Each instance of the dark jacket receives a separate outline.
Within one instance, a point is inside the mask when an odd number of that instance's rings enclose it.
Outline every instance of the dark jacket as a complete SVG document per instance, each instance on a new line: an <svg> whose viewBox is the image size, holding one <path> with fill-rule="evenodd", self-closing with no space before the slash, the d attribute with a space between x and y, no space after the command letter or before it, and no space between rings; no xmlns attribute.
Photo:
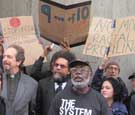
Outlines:
<svg viewBox="0 0 135 115"><path fill-rule="evenodd" d="M114 102L116 103L113 103L112 108L112 114L115 115L128 115L128 112L126 106L122 103L118 102Z"/></svg>
<svg viewBox="0 0 135 115"><path fill-rule="evenodd" d="M135 115L135 96L134 94L131 98L130 105L130 115Z"/></svg>
<svg viewBox="0 0 135 115"><path fill-rule="evenodd" d="M128 97L125 101L125 103L129 112L130 109L130 104L131 98L134 94L135 96L135 91L131 91L130 95Z"/></svg>
<svg viewBox="0 0 135 115"><path fill-rule="evenodd" d="M1 96L0 98L0 115L5 115L6 110L4 100Z"/></svg>
<svg viewBox="0 0 135 115"><path fill-rule="evenodd" d="M54 81L52 77L53 76L48 76L48 77L43 79L39 81L37 93L36 104L36 115L47 115L52 101L54 98L56 93L55 90ZM67 84L65 88L67 88L71 85L71 81L69 80L68 79Z"/></svg>
<svg viewBox="0 0 135 115"><path fill-rule="evenodd" d="M3 66L2 62L3 56L0 56L0 67L3 71Z"/></svg>
<svg viewBox="0 0 135 115"><path fill-rule="evenodd" d="M32 66L31 73L30 71L30 76L34 78L34 79L38 81L44 78L46 78L52 75L52 73L49 67L49 64L47 63L43 64L45 63L43 63L44 59L43 57L39 57L39 59L35 61L35 62Z"/></svg>

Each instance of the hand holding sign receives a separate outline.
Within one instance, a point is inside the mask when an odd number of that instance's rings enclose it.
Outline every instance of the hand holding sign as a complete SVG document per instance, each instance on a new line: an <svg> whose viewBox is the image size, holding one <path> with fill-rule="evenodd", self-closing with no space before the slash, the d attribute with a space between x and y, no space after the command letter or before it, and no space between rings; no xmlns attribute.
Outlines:
<svg viewBox="0 0 135 115"><path fill-rule="evenodd" d="M54 45L54 43L48 45L47 44L44 48L43 54L42 55L43 57L48 55L52 50Z"/></svg>
<svg viewBox="0 0 135 115"><path fill-rule="evenodd" d="M70 46L68 42L64 41L62 41L61 43L60 41L60 46L63 50L68 51L70 51Z"/></svg>
<svg viewBox="0 0 135 115"><path fill-rule="evenodd" d="M106 65L110 58L106 55L102 58L102 60L101 65L99 65L99 69L101 69L101 70L105 68Z"/></svg>
<svg viewBox="0 0 135 115"><path fill-rule="evenodd" d="M23 47L25 51L25 58L26 56L25 60L24 65L29 65L33 64L36 59L37 59L40 54L38 53L43 52L43 50L41 44L39 44L38 39L37 39L34 25L33 18L32 16L21 16L17 17L13 17L3 18L0 19L2 30L2 32L4 40L4 44L7 48L10 45L15 44Z"/></svg>

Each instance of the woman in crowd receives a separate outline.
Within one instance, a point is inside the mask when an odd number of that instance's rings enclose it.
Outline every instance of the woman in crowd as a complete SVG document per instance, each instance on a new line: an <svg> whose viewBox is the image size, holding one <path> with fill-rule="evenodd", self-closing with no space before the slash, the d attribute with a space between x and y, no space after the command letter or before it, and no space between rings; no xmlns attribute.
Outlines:
<svg viewBox="0 0 135 115"><path fill-rule="evenodd" d="M121 98L122 94L121 95L122 88L119 82L115 79L111 77L109 78L107 78L103 81L101 89L101 93L105 98L107 102L109 107L112 112L113 115L128 115L128 112L126 106L122 103L121 99L123 98Z"/></svg>

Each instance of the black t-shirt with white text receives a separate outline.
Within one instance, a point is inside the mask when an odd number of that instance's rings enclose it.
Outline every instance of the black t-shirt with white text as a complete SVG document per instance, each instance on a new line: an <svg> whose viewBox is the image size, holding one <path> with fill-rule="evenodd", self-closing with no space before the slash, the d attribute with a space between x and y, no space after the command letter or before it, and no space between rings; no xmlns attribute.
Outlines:
<svg viewBox="0 0 135 115"><path fill-rule="evenodd" d="M111 114L108 107L106 102L102 95L96 91L92 89L91 88L87 94L80 94L72 90L72 88L69 89L66 89L61 92L57 95L56 96L53 102L49 111L49 115L111 115Z"/></svg>

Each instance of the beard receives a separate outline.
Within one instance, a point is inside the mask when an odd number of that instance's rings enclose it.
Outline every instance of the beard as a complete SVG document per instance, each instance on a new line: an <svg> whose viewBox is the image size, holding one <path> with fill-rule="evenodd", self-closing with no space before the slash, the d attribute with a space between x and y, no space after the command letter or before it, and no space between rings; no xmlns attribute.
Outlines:
<svg viewBox="0 0 135 115"><path fill-rule="evenodd" d="M105 73L102 75L108 78L112 77L113 78L117 79L118 77L118 75L108 75Z"/></svg>
<svg viewBox="0 0 135 115"><path fill-rule="evenodd" d="M74 87L77 88L83 88L89 85L90 83L90 77L87 78L87 79L81 82L77 82L71 78L71 81Z"/></svg>
<svg viewBox="0 0 135 115"><path fill-rule="evenodd" d="M64 76L64 75L58 73L54 73L53 76L54 81L60 83L65 82L68 78L68 76Z"/></svg>

